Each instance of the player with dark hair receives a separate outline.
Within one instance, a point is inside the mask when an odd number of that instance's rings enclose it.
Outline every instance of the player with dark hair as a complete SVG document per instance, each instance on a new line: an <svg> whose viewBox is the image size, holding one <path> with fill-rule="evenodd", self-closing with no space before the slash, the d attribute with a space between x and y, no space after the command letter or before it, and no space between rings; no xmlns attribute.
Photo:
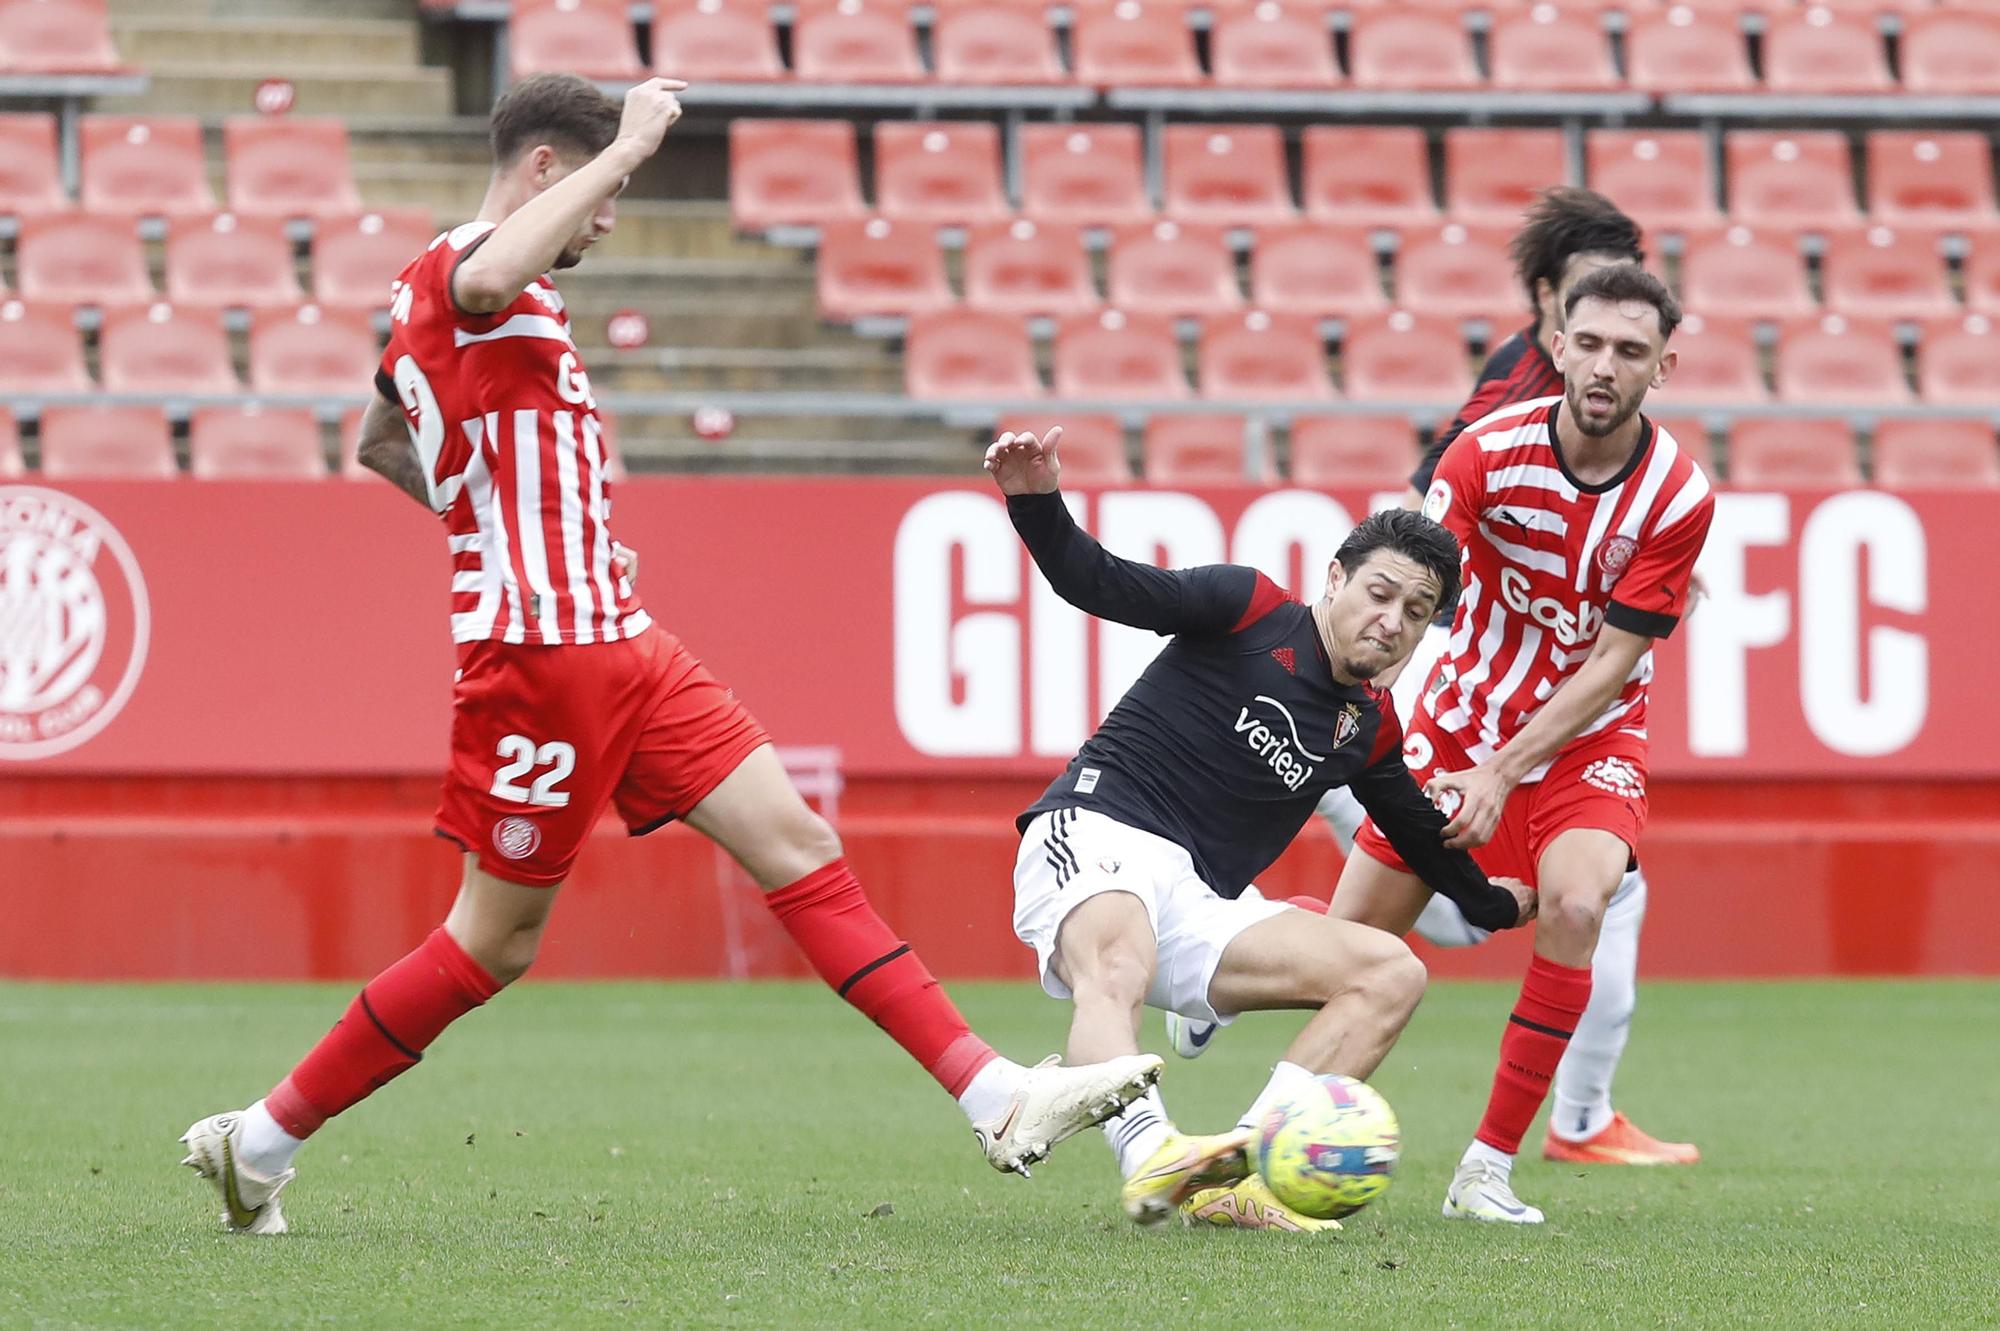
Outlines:
<svg viewBox="0 0 2000 1331"><path fill-rule="evenodd" d="M1014 930L1036 952L1044 989L1075 1004L1068 1051L1073 1059L1129 1058L1145 1004L1222 1024L1244 1010L1316 1009L1234 1131L1204 1138L1180 1133L1153 1092L1104 1125L1125 1177L1123 1207L1139 1223L1156 1223L1180 1211L1193 1222L1296 1231L1338 1227L1288 1210L1249 1172L1244 1148L1265 1110L1320 1073L1370 1076L1400 1033L1424 991L1424 969L1398 936L1264 899L1251 883L1291 842L1327 788L1348 784L1421 878L1492 929L1520 924L1533 913L1525 885L1492 883L1465 852L1444 846L1445 817L1421 792L1403 760L1400 728L1384 694L1368 682L1404 657L1458 586L1460 555L1455 539L1431 519L1399 509L1374 515L1351 531L1328 570L1326 593L1310 607L1293 600L1255 569L1226 564L1170 572L1112 556L1075 524L1058 489L1060 430L1001 435L985 457L1018 532L1055 592L1097 617L1173 636L1044 795L1020 816Z"/></svg>
<svg viewBox="0 0 2000 1331"><path fill-rule="evenodd" d="M1640 411L1648 390L1664 385L1676 362L1668 341L1681 316L1661 282L1634 264L1593 271L1570 287L1553 347L1564 394L1503 408L1470 425L1444 454L1425 498L1424 512L1452 530L1465 547L1465 583L1444 659L1431 675L1408 725L1405 757L1429 793L1452 815L1450 845L1472 847L1488 872L1518 875L1537 885L1540 901L1534 958L1508 1025L1486 1113L1446 1195L1444 1215L1510 1223L1539 1223L1543 1213L1518 1201L1511 1188L1512 1160L1589 1005L1601 928L1633 861L1646 818L1647 700L1654 640L1669 635L1689 605L1691 577L1714 514L1709 484L1698 465ZM1430 897L1408 858L1371 823L1363 823L1332 900L1332 913L1404 934Z"/></svg>
<svg viewBox="0 0 2000 1331"><path fill-rule="evenodd" d="M1094 1067L1023 1066L1000 1057L973 1033L922 963L871 908L832 828L802 801L761 727L732 693L646 612L633 589L631 557L610 537L606 442L561 296L546 274L573 265L614 226L617 195L679 117L678 82L652 78L630 89L621 106L578 77L543 74L513 86L492 113L495 170L478 218L441 235L393 283L390 337L363 427L362 460L444 519L453 563L451 624L458 655L448 771L436 829L466 850L461 890L441 928L364 987L339 1022L263 1100L195 1123L183 1137L190 1164L220 1192L228 1229L264 1235L286 1231L278 1200L299 1147L324 1124L415 1065L435 1038L529 969L557 894L594 822L610 804L635 836L679 819L725 848L766 893L766 902L824 981L888 1033L957 1100L994 1167L1024 1173L1057 1142L1108 1116L1152 1085L1160 1060L1136 1054Z"/></svg>

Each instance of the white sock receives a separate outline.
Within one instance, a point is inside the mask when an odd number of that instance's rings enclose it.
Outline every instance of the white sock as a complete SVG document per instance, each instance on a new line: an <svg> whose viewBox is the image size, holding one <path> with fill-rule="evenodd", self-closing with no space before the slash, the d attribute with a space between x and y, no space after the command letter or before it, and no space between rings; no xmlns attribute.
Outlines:
<svg viewBox="0 0 2000 1331"><path fill-rule="evenodd" d="M1514 1155L1499 1150L1481 1141L1475 1139L1468 1147L1461 1158L1460 1165L1483 1162L1496 1167L1505 1176L1509 1176L1515 1159Z"/></svg>
<svg viewBox="0 0 2000 1331"><path fill-rule="evenodd" d="M1129 1178L1157 1151L1174 1129L1156 1085L1101 1126L1117 1160L1122 1176Z"/></svg>
<svg viewBox="0 0 2000 1331"><path fill-rule="evenodd" d="M1636 974L1639 940L1647 902L1647 886L1641 871L1628 873L1607 907L1592 961L1592 994L1554 1077L1552 1087L1550 1129L1557 1137L1573 1141L1587 1139L1602 1131L1613 1120L1612 1082L1626 1044L1636 1000Z"/></svg>
<svg viewBox="0 0 2000 1331"><path fill-rule="evenodd" d="M296 1153L304 1144L304 1140L293 1136L280 1127L261 1099L242 1113L239 1141L241 1163L253 1174L265 1179L275 1178L289 1168Z"/></svg>
<svg viewBox="0 0 2000 1331"><path fill-rule="evenodd" d="M1491 932L1470 923L1457 905L1445 896L1434 894L1422 909L1414 927L1423 938L1439 947L1465 947L1477 945L1491 936Z"/></svg>
<svg viewBox="0 0 2000 1331"><path fill-rule="evenodd" d="M1317 1082L1317 1075L1301 1065L1286 1061L1281 1061L1275 1065L1270 1080L1238 1121L1237 1127L1255 1131L1260 1129L1264 1118L1271 1108L1300 1093L1300 1088Z"/></svg>
<svg viewBox="0 0 2000 1331"><path fill-rule="evenodd" d="M963 1093L957 1097L957 1102L970 1121L976 1124L1004 1115L1010 1101L1028 1070L1021 1065L1005 1058L996 1056L979 1069Z"/></svg>

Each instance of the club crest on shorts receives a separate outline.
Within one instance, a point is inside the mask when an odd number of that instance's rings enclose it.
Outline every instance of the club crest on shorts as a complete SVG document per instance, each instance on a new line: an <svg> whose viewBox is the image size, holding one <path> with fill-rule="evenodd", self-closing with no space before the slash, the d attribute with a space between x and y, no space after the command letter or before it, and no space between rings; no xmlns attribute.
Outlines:
<svg viewBox="0 0 2000 1331"><path fill-rule="evenodd" d="M496 852L505 859L519 861L532 855L541 847L542 833L533 821L525 817L513 815L501 819L493 826L492 839Z"/></svg>
<svg viewBox="0 0 2000 1331"><path fill-rule="evenodd" d="M1358 704L1349 703L1342 709L1336 720L1333 737L1333 747L1338 749L1356 737L1360 728L1360 709Z"/></svg>
<svg viewBox="0 0 2000 1331"><path fill-rule="evenodd" d="M0 486L0 761L31 761L72 750L105 728L121 710L136 687L147 656L151 620L147 592L136 557L119 532L99 512L59 491L30 486Z"/></svg>
<svg viewBox="0 0 2000 1331"><path fill-rule="evenodd" d="M1607 590L1616 583L1637 552L1638 544L1633 538L1621 535L1614 535L1605 539L1598 547L1595 560L1602 575L1603 586Z"/></svg>
<svg viewBox="0 0 2000 1331"><path fill-rule="evenodd" d="M1637 799L1644 796L1643 780L1635 766L1624 758L1608 757L1589 764L1581 774L1580 781L1622 798Z"/></svg>

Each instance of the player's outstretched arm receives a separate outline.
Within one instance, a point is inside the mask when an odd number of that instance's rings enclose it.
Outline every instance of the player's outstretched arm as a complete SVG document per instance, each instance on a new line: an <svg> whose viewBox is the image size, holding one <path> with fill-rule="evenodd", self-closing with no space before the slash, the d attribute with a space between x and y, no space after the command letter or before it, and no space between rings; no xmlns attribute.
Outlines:
<svg viewBox="0 0 2000 1331"><path fill-rule="evenodd" d="M603 201L622 187L625 179L658 149L666 132L682 115L676 93L688 87L682 81L654 77L634 86L626 94L619 132L613 143L589 162L553 184L506 218L458 265L452 276L452 297L462 310L486 314L505 308L533 280L553 265L570 239Z"/></svg>
<svg viewBox="0 0 2000 1331"><path fill-rule="evenodd" d="M371 398L363 418L356 459L361 465L381 475L428 510L432 507L429 490L416 449L400 411L378 395Z"/></svg>
<svg viewBox="0 0 2000 1331"><path fill-rule="evenodd" d="M1418 787L1397 749L1385 761L1372 765L1356 777L1349 788L1400 857L1426 886L1457 904L1469 922L1482 929L1494 931L1525 925L1536 916L1536 893L1515 878L1489 878L1467 852L1445 845L1446 818Z"/></svg>

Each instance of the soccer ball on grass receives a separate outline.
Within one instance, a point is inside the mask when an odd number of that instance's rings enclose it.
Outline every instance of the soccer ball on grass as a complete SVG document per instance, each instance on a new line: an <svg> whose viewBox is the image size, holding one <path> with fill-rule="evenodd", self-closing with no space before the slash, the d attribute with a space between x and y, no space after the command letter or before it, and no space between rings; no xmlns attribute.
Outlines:
<svg viewBox="0 0 2000 1331"><path fill-rule="evenodd" d="M1386 1099L1364 1082L1330 1073L1267 1112L1252 1147L1257 1169L1278 1200L1295 1211L1318 1219L1337 1218L1353 1213L1388 1189L1400 1149L1399 1124Z"/></svg>

